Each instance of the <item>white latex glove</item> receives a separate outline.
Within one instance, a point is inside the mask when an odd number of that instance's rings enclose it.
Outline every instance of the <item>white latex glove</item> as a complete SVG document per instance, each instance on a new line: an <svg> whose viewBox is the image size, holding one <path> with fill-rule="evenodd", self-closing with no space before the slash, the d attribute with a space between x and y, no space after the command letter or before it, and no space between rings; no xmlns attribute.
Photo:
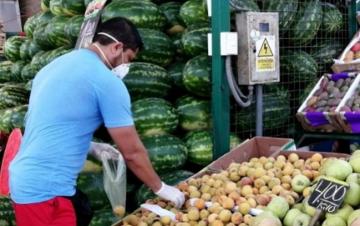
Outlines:
<svg viewBox="0 0 360 226"><path fill-rule="evenodd" d="M155 193L157 195L161 198L168 200L174 203L176 208L179 208L184 204L185 198L184 194L181 191L174 187L168 185L163 182L161 187L160 190Z"/></svg>
<svg viewBox="0 0 360 226"><path fill-rule="evenodd" d="M109 144L105 143L101 143L91 142L91 144L89 150L89 154L90 154L96 158L97 160L101 161L101 155L104 154L108 156L107 158L110 159L114 159L114 160L118 159L119 154L118 150Z"/></svg>

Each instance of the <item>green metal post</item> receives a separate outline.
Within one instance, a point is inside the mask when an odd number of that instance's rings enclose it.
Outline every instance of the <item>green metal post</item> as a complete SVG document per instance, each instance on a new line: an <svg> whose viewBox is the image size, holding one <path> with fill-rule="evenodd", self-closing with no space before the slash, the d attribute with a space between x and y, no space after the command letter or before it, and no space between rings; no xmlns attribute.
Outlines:
<svg viewBox="0 0 360 226"><path fill-rule="evenodd" d="M358 26L356 17L357 15L357 2L356 0L352 0L350 4L348 6L348 19L349 35L349 39L350 39L354 36L357 31Z"/></svg>
<svg viewBox="0 0 360 226"><path fill-rule="evenodd" d="M229 31L230 27L230 19L229 0L212 0L212 15L211 19L212 29L212 105L214 145L213 154L213 159L217 159L224 154L229 151L230 116L229 90L225 74L225 58L220 55L220 32Z"/></svg>

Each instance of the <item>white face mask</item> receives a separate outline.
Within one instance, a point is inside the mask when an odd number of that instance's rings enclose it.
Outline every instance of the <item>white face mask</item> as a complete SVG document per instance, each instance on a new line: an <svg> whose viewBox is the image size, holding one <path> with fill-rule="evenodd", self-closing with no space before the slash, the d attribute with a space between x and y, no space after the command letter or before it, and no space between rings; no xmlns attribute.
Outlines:
<svg viewBox="0 0 360 226"><path fill-rule="evenodd" d="M118 78L122 79L128 74L130 67L131 64L129 63L123 63L115 67L113 67L100 47L96 44L93 45L99 50L99 51L107 64L111 67L112 71ZM118 43L119 43L119 41L111 35L107 33L101 32L97 34L108 36L106 37L108 37ZM122 62L124 62L124 59L122 59ZM123 55L122 56L123 58Z"/></svg>

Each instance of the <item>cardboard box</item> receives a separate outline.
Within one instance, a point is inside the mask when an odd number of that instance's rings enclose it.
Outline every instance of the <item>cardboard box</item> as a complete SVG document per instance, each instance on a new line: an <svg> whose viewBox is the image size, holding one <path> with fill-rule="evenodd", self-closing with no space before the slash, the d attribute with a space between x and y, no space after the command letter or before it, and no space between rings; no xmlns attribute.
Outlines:
<svg viewBox="0 0 360 226"><path fill-rule="evenodd" d="M354 44L360 40L360 31L358 31L354 36L348 45L344 50L340 56L331 67L333 71L333 72L337 73L344 72L359 72L360 70L360 61L352 62L346 62L348 63L343 62L344 59L349 50L353 47Z"/></svg>
<svg viewBox="0 0 360 226"><path fill-rule="evenodd" d="M320 88L323 81L326 77L330 80L336 80L340 78L350 77L353 78L352 85L353 85L356 79L357 73L339 73L337 74L327 74L323 75L297 111L296 116L298 120L301 124L304 130L314 132L314 131L331 132L343 132L343 128L338 121L338 117L339 111L338 113L339 106L341 102L339 103L334 111L328 112L305 112L306 107L308 102L315 94Z"/></svg>

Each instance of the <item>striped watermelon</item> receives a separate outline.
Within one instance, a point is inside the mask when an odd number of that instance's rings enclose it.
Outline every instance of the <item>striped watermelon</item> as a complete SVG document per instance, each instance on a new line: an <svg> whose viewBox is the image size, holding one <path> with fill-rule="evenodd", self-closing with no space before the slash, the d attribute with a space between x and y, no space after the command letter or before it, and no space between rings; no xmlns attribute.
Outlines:
<svg viewBox="0 0 360 226"><path fill-rule="evenodd" d="M206 26L210 23L209 22L205 1L201 0L191 0L187 1L181 6L179 15L187 26L195 26L193 25L204 27L202 26Z"/></svg>
<svg viewBox="0 0 360 226"><path fill-rule="evenodd" d="M26 40L25 37L21 36L12 36L5 41L4 48L4 56L9 60L14 62L21 59L20 56L20 47L25 41Z"/></svg>
<svg viewBox="0 0 360 226"><path fill-rule="evenodd" d="M183 96L176 101L176 106L179 116L179 124L182 129L188 131L200 130L209 129L211 126L211 112L210 101L206 100L202 100L194 97L188 96Z"/></svg>
<svg viewBox="0 0 360 226"><path fill-rule="evenodd" d="M66 46L62 46L60 47L55 49L51 51L49 51L49 54L47 56L46 61L44 66L48 64L54 60L58 57L59 57L65 54L70 52L71 51L73 50L71 49L70 49Z"/></svg>
<svg viewBox="0 0 360 226"><path fill-rule="evenodd" d="M160 31L151 29L147 29L141 28L143 29L138 29L142 39L144 46L137 55L135 60L142 62L147 62L159 65L163 67L168 65L172 60L175 53L175 50L171 40L167 35Z"/></svg>
<svg viewBox="0 0 360 226"><path fill-rule="evenodd" d="M207 165L212 162L213 158L213 136L211 132L209 131L195 131L188 133L185 137L185 142L188 149L188 160L193 163L204 166ZM241 141L240 140L235 134L230 133L230 141L229 145L230 149L232 149L239 145Z"/></svg>
<svg viewBox="0 0 360 226"><path fill-rule="evenodd" d="M278 12L279 14L279 25L280 31L284 32L288 31L290 27L294 21L296 17L296 13L298 9L298 0L273 0L271 1L264 1L264 7L265 11L270 12Z"/></svg>
<svg viewBox="0 0 360 226"><path fill-rule="evenodd" d="M310 54L318 64L320 70L326 70L326 67L333 63L333 59L337 58L341 53L343 49L344 49L343 44L336 40L330 40L332 39L327 40L323 40L314 48L310 51Z"/></svg>
<svg viewBox="0 0 360 226"><path fill-rule="evenodd" d="M255 1L253 0L232 0L231 9L234 11L260 11L259 7ZM271 0L273 1L275 0Z"/></svg>
<svg viewBox="0 0 360 226"><path fill-rule="evenodd" d="M36 14L28 18L25 22L24 26L24 30L26 34L27 37L32 38L33 36L33 32L35 29L37 25L37 20L40 15L41 14Z"/></svg>
<svg viewBox="0 0 360 226"><path fill-rule="evenodd" d="M135 62L131 64L129 72L127 76L123 79L131 95L132 99L136 100L145 98L150 97L155 97L162 98L167 96L171 87L171 81L167 71L163 68L154 64L138 62Z"/></svg>
<svg viewBox="0 0 360 226"><path fill-rule="evenodd" d="M8 134L15 128L19 128L23 130L24 132L25 116L26 114L28 109L28 105L20 105L15 107L6 109L1 115L0 118L0 131L5 133Z"/></svg>
<svg viewBox="0 0 360 226"><path fill-rule="evenodd" d="M174 86L181 89L185 89L183 83L183 71L185 64L185 62L176 62L172 64L167 68L167 70L169 75L172 81L173 85Z"/></svg>
<svg viewBox="0 0 360 226"><path fill-rule="evenodd" d="M104 8L102 15L102 20L106 21L112 18L121 16L126 18L130 20L139 28L162 29L166 23L166 19L164 15L160 10L157 5L151 2L147 1L140 1L123 0L119 1L113 1Z"/></svg>
<svg viewBox="0 0 360 226"><path fill-rule="evenodd" d="M11 107L15 107L19 105L26 104L28 101L29 94L27 90L25 90L25 88L23 84L11 84L7 85L4 85L4 86L0 88L0 109L8 108Z"/></svg>
<svg viewBox="0 0 360 226"><path fill-rule="evenodd" d="M41 50L39 46L34 42L29 39L27 39L20 47L19 52L20 50L20 56L21 60L27 61L31 60L34 55L39 51Z"/></svg>
<svg viewBox="0 0 360 226"><path fill-rule="evenodd" d="M26 82L34 78L36 74L40 69L41 68L38 68L30 63L28 64L27 64L22 68L21 75L21 81Z"/></svg>
<svg viewBox="0 0 360 226"><path fill-rule="evenodd" d="M11 73L12 79L10 80L15 81L22 81L21 77L21 73L23 68L26 64L26 62L24 61L16 61L18 62L14 62L11 68Z"/></svg>
<svg viewBox="0 0 360 226"><path fill-rule="evenodd" d="M174 107L167 101L163 99L157 98L147 98L135 101L132 105L133 116L136 128L140 135L144 136L148 136L159 135L173 132L177 128L178 122L178 116L176 111Z"/></svg>
<svg viewBox="0 0 360 226"><path fill-rule="evenodd" d="M161 180L170 185L175 185L189 178L193 175L193 173L185 170L174 170L176 171L172 171L164 173L159 175L161 179ZM136 193L136 200L138 205L142 205L141 204L146 202L147 200L156 198L156 196L147 186L143 185L142 185Z"/></svg>
<svg viewBox="0 0 360 226"><path fill-rule="evenodd" d="M78 16L71 17L71 18L67 24L66 22L65 29L65 35L71 38L74 42L76 41L78 36L80 32L81 26L84 20L84 16L80 15L76 15Z"/></svg>
<svg viewBox="0 0 360 226"><path fill-rule="evenodd" d="M207 53L207 36L210 31L211 30L207 27L203 27L205 28L199 28L185 32L182 37L182 42L183 50L186 55L193 56L197 56L203 53Z"/></svg>
<svg viewBox="0 0 360 226"><path fill-rule="evenodd" d="M173 45L175 48L176 53L179 55L184 55L184 52L182 44L182 39L183 31L182 33L178 33L174 34L170 37L172 41Z"/></svg>
<svg viewBox="0 0 360 226"><path fill-rule="evenodd" d="M42 62L44 61L42 60L46 58L42 56L46 56L44 55L50 51L45 51L41 50L35 54L32 59L30 64L28 65L32 64L30 65L34 68L37 68L38 70L42 68L45 65Z"/></svg>
<svg viewBox="0 0 360 226"><path fill-rule="evenodd" d="M73 43L72 39L65 32L65 28L67 24L70 24L72 19L70 17L60 16L55 16L47 25L45 29L45 33L48 39L48 41L53 48L61 47L62 46L66 46L70 47Z"/></svg>
<svg viewBox="0 0 360 226"><path fill-rule="evenodd" d="M12 80L12 75L11 70L13 63L10 61L3 61L1 62L0 63L0 82L7 82Z"/></svg>
<svg viewBox="0 0 360 226"><path fill-rule="evenodd" d="M50 0L41 0L41 10L44 12L48 11L50 6Z"/></svg>
<svg viewBox="0 0 360 226"><path fill-rule="evenodd" d="M201 55L196 57L189 60L186 64L184 68L183 75L183 83L186 89L191 93L201 97L209 97L211 93L211 67L209 57L206 55Z"/></svg>
<svg viewBox="0 0 360 226"><path fill-rule="evenodd" d="M14 226L16 225L15 220L15 213L13 209L13 205L11 199L7 197L4 197L0 196L0 225L3 226Z"/></svg>
<svg viewBox="0 0 360 226"><path fill-rule="evenodd" d="M335 33L341 30L344 24L344 19L342 14L338 8L334 5L330 3L320 3L322 4L323 16L322 24L321 25L321 29L325 31L327 33Z"/></svg>
<svg viewBox="0 0 360 226"><path fill-rule="evenodd" d="M184 24L182 20L179 15L180 9L182 5L182 3L178 2L170 1L172 2L167 2L160 5L159 7L160 9L164 14L167 20L167 26L166 24L167 32L168 34L172 34L179 33L183 32L185 28L184 29Z"/></svg>
<svg viewBox="0 0 360 226"><path fill-rule="evenodd" d="M176 137L172 135L168 134L162 134L164 135L159 135L147 137L143 137L142 141L146 148L148 152L151 161L154 168L157 172L168 172L169 170L173 170L178 169L184 165L186 161L187 157L187 149L183 141Z"/></svg>
<svg viewBox="0 0 360 226"><path fill-rule="evenodd" d="M59 16L71 16L80 15L84 14L85 11L85 7L84 0L51 0L49 6L50 10L54 15Z"/></svg>
<svg viewBox="0 0 360 226"><path fill-rule="evenodd" d="M309 54L304 51L300 50L296 50L298 51L289 51L281 55L281 71L287 76L286 80L294 82L305 81L311 81L315 79L317 79L318 67L317 63L313 57Z"/></svg>

